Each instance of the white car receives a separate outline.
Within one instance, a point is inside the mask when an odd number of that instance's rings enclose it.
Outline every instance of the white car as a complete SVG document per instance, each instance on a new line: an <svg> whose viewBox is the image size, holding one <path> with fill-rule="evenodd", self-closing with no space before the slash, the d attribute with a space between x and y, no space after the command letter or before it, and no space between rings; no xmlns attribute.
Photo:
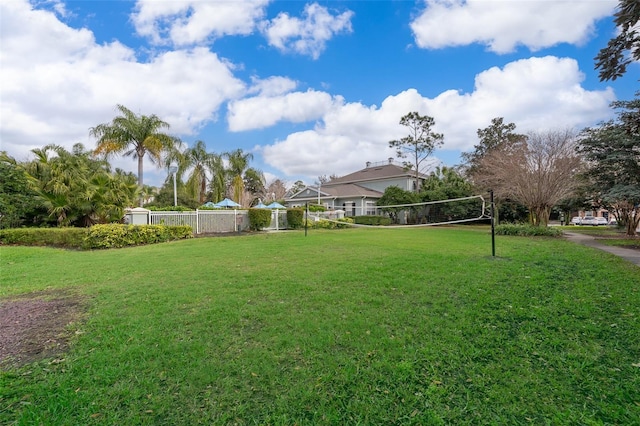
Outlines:
<svg viewBox="0 0 640 426"><path fill-rule="evenodd" d="M580 217L573 217L570 222L571 225L580 225L581 223L582 218Z"/></svg>
<svg viewBox="0 0 640 426"><path fill-rule="evenodd" d="M604 226L608 225L608 222L606 218L602 217L596 217L597 225L604 225Z"/></svg>
<svg viewBox="0 0 640 426"><path fill-rule="evenodd" d="M597 226L598 224L597 218L596 218L592 216L586 216L588 217L584 217L581 222L581 225L588 225Z"/></svg>

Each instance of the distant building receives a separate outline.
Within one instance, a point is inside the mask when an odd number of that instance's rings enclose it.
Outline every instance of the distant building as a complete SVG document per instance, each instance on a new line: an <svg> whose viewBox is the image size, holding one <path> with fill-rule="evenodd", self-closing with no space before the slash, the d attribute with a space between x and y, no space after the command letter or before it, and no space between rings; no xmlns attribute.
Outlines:
<svg viewBox="0 0 640 426"><path fill-rule="evenodd" d="M396 186L404 190L415 190L415 172L407 169L400 165L394 163L393 158L389 158L388 161L375 163L367 162L365 168L317 186L307 186L284 200L288 208L305 206L306 203L323 205L328 210L344 210L346 216L375 215L375 207L377 200L381 198L386 188ZM422 181L428 177L423 174L419 174Z"/></svg>

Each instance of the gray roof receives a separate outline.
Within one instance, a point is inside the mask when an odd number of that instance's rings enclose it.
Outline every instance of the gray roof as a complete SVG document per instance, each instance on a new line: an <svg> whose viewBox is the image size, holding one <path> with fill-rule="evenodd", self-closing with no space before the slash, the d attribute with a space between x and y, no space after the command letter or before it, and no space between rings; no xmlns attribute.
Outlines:
<svg viewBox="0 0 640 426"><path fill-rule="evenodd" d="M356 184L337 184L330 186L320 186L320 194L321 198L333 197L334 198L366 197L379 199L383 194L381 192L366 188ZM318 188L314 186L307 186L302 190L287 199L288 201L293 200L316 199ZM308 195L304 195L305 190L309 189L313 191L313 193Z"/></svg>
<svg viewBox="0 0 640 426"><path fill-rule="evenodd" d="M377 181L391 180L397 178L414 179L414 171L405 169L402 165L394 164L391 158L388 162L378 163L368 163L366 168L360 170L324 183L320 187L320 194L321 198L340 198L365 197L377 199L382 197L383 193L375 190L364 187L361 183ZM300 200L311 200L317 198L318 186L308 186L287 198L287 201ZM313 195L304 195L305 190L313 190ZM420 177L424 179L428 176L420 172Z"/></svg>
<svg viewBox="0 0 640 426"><path fill-rule="evenodd" d="M384 164L382 165L370 165L370 166L355 172L330 181L322 185L321 189L328 188L335 185L358 182L386 179L398 177L414 177L414 170L407 170L402 166L394 164ZM427 178L425 174L420 173L421 178Z"/></svg>
<svg viewBox="0 0 640 426"><path fill-rule="evenodd" d="M361 197L365 196L368 197L379 198L383 195L381 192L366 188L356 184L337 184L330 186L326 184L320 188L321 195L324 194L333 196L341 198L354 197L354 196Z"/></svg>

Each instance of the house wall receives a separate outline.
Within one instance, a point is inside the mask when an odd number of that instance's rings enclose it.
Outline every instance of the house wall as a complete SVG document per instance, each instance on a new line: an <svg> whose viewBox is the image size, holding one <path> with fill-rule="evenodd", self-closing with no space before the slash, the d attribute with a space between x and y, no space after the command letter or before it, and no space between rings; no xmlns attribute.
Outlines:
<svg viewBox="0 0 640 426"><path fill-rule="evenodd" d="M345 216L352 216L371 215L375 214L375 210L373 208L375 205L376 200L371 198L354 197L352 198L344 198L336 199L335 204L335 209L345 211Z"/></svg>
<svg viewBox="0 0 640 426"><path fill-rule="evenodd" d="M377 200L373 198L353 197L348 197L344 198L322 198L320 203L330 210L345 210L345 216L351 216L372 215L376 214L375 207L374 209ZM295 207L304 208L307 201L290 201L286 203L289 208ZM308 202L313 204L317 203L317 200L308 201Z"/></svg>

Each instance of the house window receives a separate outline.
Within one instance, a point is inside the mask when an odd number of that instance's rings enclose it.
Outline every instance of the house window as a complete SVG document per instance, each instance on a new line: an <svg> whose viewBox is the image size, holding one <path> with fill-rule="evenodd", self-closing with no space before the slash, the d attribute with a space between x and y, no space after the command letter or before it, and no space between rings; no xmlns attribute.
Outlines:
<svg viewBox="0 0 640 426"><path fill-rule="evenodd" d="M345 212L345 216L355 216L356 214L356 207L355 202L346 202L342 204Z"/></svg>
<svg viewBox="0 0 640 426"><path fill-rule="evenodd" d="M371 201L367 201L366 204L366 210L365 214L368 215L375 215L376 211L375 206L375 202Z"/></svg>

